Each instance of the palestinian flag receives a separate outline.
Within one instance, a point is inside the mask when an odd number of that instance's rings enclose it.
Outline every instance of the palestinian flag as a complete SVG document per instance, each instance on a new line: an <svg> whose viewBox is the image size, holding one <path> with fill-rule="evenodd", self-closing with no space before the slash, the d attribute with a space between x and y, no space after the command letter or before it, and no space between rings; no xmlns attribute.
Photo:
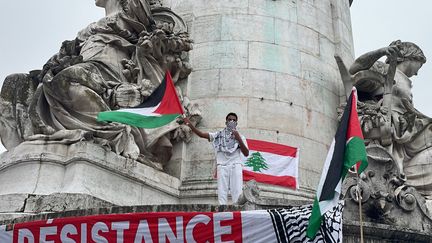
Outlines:
<svg viewBox="0 0 432 243"><path fill-rule="evenodd" d="M184 113L175 89L170 73L167 72L162 82L148 98L141 104L135 107L122 109L111 111L99 112L97 119L99 121L106 121L117 122L141 128L155 128L163 126L173 121L180 115Z"/></svg>
<svg viewBox="0 0 432 243"><path fill-rule="evenodd" d="M299 152L298 148L288 146L280 144L258 140L247 139L247 143L250 151L248 158L247 157L243 164L243 180L248 181L253 179L258 182L288 187L294 189L298 189L298 174Z"/></svg>
<svg viewBox="0 0 432 243"><path fill-rule="evenodd" d="M367 156L362 133L357 112L357 93L354 87L348 100L340 123L326 159L320 181L318 186L317 193L314 204L307 231L307 237L313 239L320 228L322 216L328 211L333 209L338 203L342 182L350 168L357 164L357 170L359 174L367 167Z"/></svg>

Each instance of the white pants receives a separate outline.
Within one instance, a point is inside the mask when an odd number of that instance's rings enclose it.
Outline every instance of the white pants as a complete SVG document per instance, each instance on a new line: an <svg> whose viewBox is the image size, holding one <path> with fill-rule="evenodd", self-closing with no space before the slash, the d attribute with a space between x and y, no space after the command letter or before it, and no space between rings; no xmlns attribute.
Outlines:
<svg viewBox="0 0 432 243"><path fill-rule="evenodd" d="M228 166L221 165L217 165L217 173L218 195L218 201L220 205L227 205L228 191L230 191L233 204L236 203L238 199L242 192L243 181L242 172L242 166L243 165L239 164L226 165Z"/></svg>

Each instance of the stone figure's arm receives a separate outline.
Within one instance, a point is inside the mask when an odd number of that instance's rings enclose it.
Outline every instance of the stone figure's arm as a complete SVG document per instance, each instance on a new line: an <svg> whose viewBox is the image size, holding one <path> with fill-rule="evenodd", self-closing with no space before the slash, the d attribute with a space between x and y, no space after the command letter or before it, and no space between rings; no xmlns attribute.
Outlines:
<svg viewBox="0 0 432 243"><path fill-rule="evenodd" d="M91 23L86 27L78 32L76 39L80 41L81 43L85 41L91 36L95 34L95 29L97 28L97 24L98 23L95 22Z"/></svg>
<svg viewBox="0 0 432 243"><path fill-rule="evenodd" d="M395 57L399 55L399 50L397 46L389 46L387 47L381 48L377 50L366 53L357 58L350 68L349 71L352 75L360 71L369 69L379 59L384 56L393 57Z"/></svg>
<svg viewBox="0 0 432 243"><path fill-rule="evenodd" d="M235 138L239 143L240 149L243 154L243 155L247 157L249 154L249 150L243 141L243 140L240 135L238 131L234 129L233 134Z"/></svg>
<svg viewBox="0 0 432 243"><path fill-rule="evenodd" d="M353 86L353 82L350 74L348 70L341 57L337 55L334 56L334 57L338 66L339 71L341 76L342 82L343 80L343 85L345 90L346 98L348 98L351 92Z"/></svg>
<svg viewBox="0 0 432 243"><path fill-rule="evenodd" d="M206 138L208 141L209 137L209 133L207 132L203 132L195 127L190 121L188 118L183 118L184 123L191 128L192 131L200 137L202 138Z"/></svg>

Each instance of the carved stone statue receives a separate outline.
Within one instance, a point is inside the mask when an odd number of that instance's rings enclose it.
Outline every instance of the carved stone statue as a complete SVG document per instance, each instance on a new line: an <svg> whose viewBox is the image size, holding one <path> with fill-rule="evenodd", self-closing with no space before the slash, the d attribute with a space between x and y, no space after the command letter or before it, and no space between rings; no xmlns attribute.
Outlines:
<svg viewBox="0 0 432 243"><path fill-rule="evenodd" d="M410 42L402 42L398 40L393 42L388 46L365 54L356 59L348 71L340 58L336 57L344 84L346 92L350 91L353 85L358 89L358 108L359 118L365 139L369 162L368 171L359 179L347 180L346 185L351 197L358 201L357 190L361 190L363 203L369 202L364 206L367 213L374 220L387 223L390 219L394 224L402 211L412 211L417 220L427 219L431 223L432 219L426 205L432 198L432 119L424 115L413 107L410 77L417 74L422 65L426 62L426 57L418 46ZM412 223L408 217L397 224L406 225ZM387 56L386 63L378 61L382 56Z"/></svg>
<svg viewBox="0 0 432 243"><path fill-rule="evenodd" d="M174 82L186 78L192 70L187 62L187 53L192 47L184 22L175 14L168 9L161 7L159 1L139 0L96 0L96 5L105 8L106 16L79 32L75 40L64 41L59 52L49 59L41 71L33 71L28 74L16 74L8 76L5 80L0 98L0 135L3 143L8 150L25 141L33 143L61 143L68 144L83 140L88 140L107 147L118 154L135 159L140 156L159 162L165 162L170 159L173 136L168 132L176 130L175 135L185 137L185 128L176 123L157 129L147 130L116 123L96 122L98 112L136 106L146 99L161 82L166 69L172 73ZM182 97L188 115L199 115L197 108L189 103L187 97Z"/></svg>

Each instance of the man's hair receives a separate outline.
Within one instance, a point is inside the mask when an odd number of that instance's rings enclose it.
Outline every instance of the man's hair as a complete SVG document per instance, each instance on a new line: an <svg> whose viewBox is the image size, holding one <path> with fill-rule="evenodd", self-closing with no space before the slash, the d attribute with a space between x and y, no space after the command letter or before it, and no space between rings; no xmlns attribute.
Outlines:
<svg viewBox="0 0 432 243"><path fill-rule="evenodd" d="M229 116L235 116L237 121L238 119L237 113L236 115L234 112L231 112L227 114L226 119L227 120Z"/></svg>

